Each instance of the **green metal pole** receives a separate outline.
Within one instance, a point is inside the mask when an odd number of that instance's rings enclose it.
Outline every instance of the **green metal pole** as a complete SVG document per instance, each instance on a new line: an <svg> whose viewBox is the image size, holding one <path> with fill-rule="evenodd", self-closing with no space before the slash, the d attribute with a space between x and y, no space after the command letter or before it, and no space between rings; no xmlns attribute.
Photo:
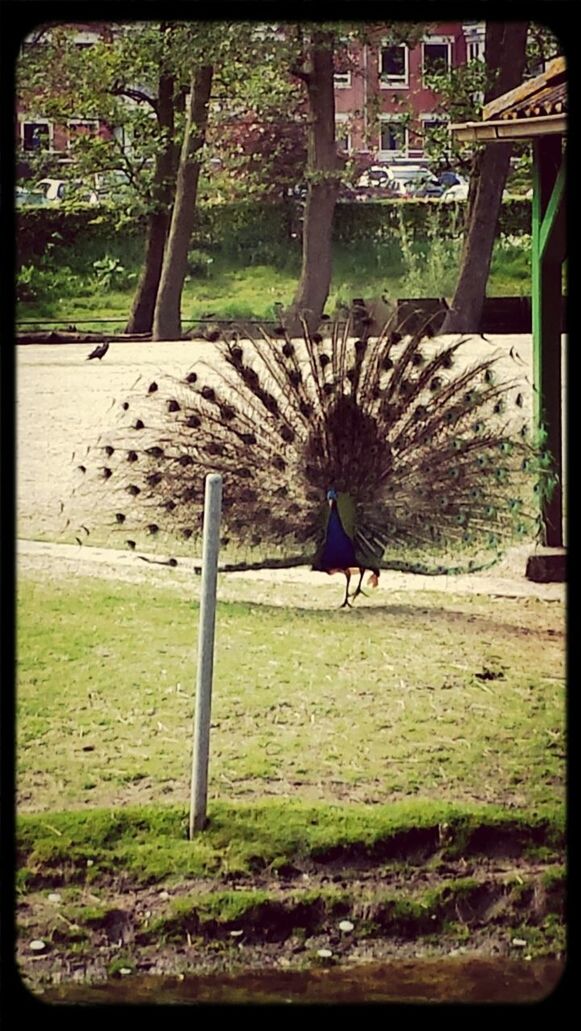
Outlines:
<svg viewBox="0 0 581 1031"><path fill-rule="evenodd" d="M537 434L542 423L543 408L541 392L542 382L542 268L540 244L540 236L542 220L542 204L541 171L542 152L539 141L535 140L533 144L533 178L531 259L532 257L532 296L531 300L532 312L533 352L533 379L534 389L533 406L534 428Z"/></svg>
<svg viewBox="0 0 581 1031"><path fill-rule="evenodd" d="M551 456L553 468L557 481L551 497L543 502L542 513L545 543L549 547L563 547L562 512L562 393L561 358L562 304L561 271L565 253L564 184L560 136L546 136L534 141L532 225L532 312L533 334L534 421L536 433L542 427L546 435L545 445Z"/></svg>

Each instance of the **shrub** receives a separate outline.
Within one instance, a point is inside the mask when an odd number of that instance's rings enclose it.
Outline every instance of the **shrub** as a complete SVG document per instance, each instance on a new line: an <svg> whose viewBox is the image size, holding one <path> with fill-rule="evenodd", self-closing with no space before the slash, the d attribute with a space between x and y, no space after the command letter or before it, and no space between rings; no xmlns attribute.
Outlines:
<svg viewBox="0 0 581 1031"><path fill-rule="evenodd" d="M92 261L109 256L117 257L126 267L141 260L146 224L145 215L121 223L119 210L102 208L97 215L94 208L75 209L40 208L19 210L17 214L18 262L22 266L37 262L53 244L55 257L62 256L70 264L73 251L75 267L89 253ZM284 265L300 248L301 207L293 202L261 203L248 201L227 204L203 205L197 210L191 248L199 252L215 251L231 259L253 265L276 262ZM402 228L417 242L429 239L433 222L437 219L439 239L455 239L462 228L465 208L464 202L442 204L438 199L392 200L363 203L340 202L336 207L333 231L334 242L351 246L358 243L371 248L399 241ZM525 198L515 198L502 203L497 230L497 236L519 236L531 233L531 201Z"/></svg>
<svg viewBox="0 0 581 1031"><path fill-rule="evenodd" d="M448 214L448 204L428 209L425 225L426 236L418 241L413 238L400 207L400 241L405 271L401 285L404 292L410 297L425 296L450 296L454 290L460 253L462 228L459 216L456 212L456 221Z"/></svg>
<svg viewBox="0 0 581 1031"><path fill-rule="evenodd" d="M188 258L187 262L188 272L190 276L209 276L211 271L211 267L213 263L213 258L203 251L198 249L191 249L188 254Z"/></svg>
<svg viewBox="0 0 581 1031"><path fill-rule="evenodd" d="M49 268L44 260L39 263L22 266L18 272L16 280L16 292L17 300L21 302L29 302L38 301L48 298L82 297L91 293L91 285L75 274L69 266L61 265Z"/></svg>
<svg viewBox="0 0 581 1031"><path fill-rule="evenodd" d="M98 288L108 291L114 289L122 290L126 287L130 286L137 277L136 273L127 271L118 258L108 255L102 259L97 260L92 263L95 271L95 283Z"/></svg>
<svg viewBox="0 0 581 1031"><path fill-rule="evenodd" d="M40 271L37 266L30 264L21 267L18 274L16 284L16 296L18 301L33 301L38 299L40 285L39 281L40 275Z"/></svg>

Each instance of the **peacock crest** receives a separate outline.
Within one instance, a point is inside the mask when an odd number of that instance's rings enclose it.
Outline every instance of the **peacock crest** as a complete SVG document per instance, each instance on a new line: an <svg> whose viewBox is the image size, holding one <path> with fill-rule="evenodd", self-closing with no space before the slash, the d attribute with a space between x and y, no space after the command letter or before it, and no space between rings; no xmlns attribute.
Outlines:
<svg viewBox="0 0 581 1031"><path fill-rule="evenodd" d="M108 525L132 546L163 533L169 541L197 539L202 527L205 476L214 470L223 474L223 541L251 559L280 565L319 560L327 538L329 491L342 500L344 529L352 541L357 565L368 569L397 568L436 572L474 569L495 558L515 539L532 536L537 529L542 465L529 438L528 422L523 413L523 383L499 380L496 356L470 362L467 338L444 344L421 327L411 333L391 320L377 336L352 337L350 324L325 323L326 335L303 328L303 337L272 336L263 328L222 335L211 363L199 363L180 381L164 375L133 394L120 405L121 422L104 443L98 442L85 462L82 477L91 492L106 484L113 510Z"/></svg>

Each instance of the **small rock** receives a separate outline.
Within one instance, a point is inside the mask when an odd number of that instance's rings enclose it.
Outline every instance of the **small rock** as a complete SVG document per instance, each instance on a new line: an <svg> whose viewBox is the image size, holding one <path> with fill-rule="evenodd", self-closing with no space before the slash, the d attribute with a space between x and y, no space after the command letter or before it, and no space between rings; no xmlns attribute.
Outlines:
<svg viewBox="0 0 581 1031"><path fill-rule="evenodd" d="M46 947L46 943L42 940L32 940L29 945L30 949L36 952L43 951Z"/></svg>
<svg viewBox="0 0 581 1031"><path fill-rule="evenodd" d="M347 920L342 920L339 924L339 929L343 932L350 932L354 930L354 925L351 921Z"/></svg>
<svg viewBox="0 0 581 1031"><path fill-rule="evenodd" d="M165 890L163 890L159 892L159 898L163 900L166 900L170 898L170 893Z"/></svg>
<svg viewBox="0 0 581 1031"><path fill-rule="evenodd" d="M54 903L60 903L61 901L61 895L58 893L50 893L48 896L48 900Z"/></svg>
<svg viewBox="0 0 581 1031"><path fill-rule="evenodd" d="M91 859L87 859L86 864L87 867L91 867L94 865L94 861Z"/></svg>
<svg viewBox="0 0 581 1031"><path fill-rule="evenodd" d="M229 932L231 937L238 937L244 934L243 930L239 929L236 930L232 930Z"/></svg>
<svg viewBox="0 0 581 1031"><path fill-rule="evenodd" d="M119 969L119 974L123 976L125 976L129 975L133 973L132 969L127 967L123 967Z"/></svg>
<svg viewBox="0 0 581 1031"><path fill-rule="evenodd" d="M324 948L322 948L317 951L317 956L324 959L331 958L333 954L331 950Z"/></svg>
<svg viewBox="0 0 581 1031"><path fill-rule="evenodd" d="M512 945L516 947L526 947L527 943L525 940L518 938L513 938L512 941Z"/></svg>

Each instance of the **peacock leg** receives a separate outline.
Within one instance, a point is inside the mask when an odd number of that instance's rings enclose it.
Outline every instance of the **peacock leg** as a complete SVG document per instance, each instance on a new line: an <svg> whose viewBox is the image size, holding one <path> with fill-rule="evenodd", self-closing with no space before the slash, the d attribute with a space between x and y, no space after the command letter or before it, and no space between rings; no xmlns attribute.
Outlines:
<svg viewBox="0 0 581 1031"><path fill-rule="evenodd" d="M350 570L345 570L346 582L346 592L344 601L340 607L352 607L348 599L349 595L349 587L351 576Z"/></svg>
<svg viewBox="0 0 581 1031"><path fill-rule="evenodd" d="M366 593L362 589L362 582L365 571L365 568L360 567L360 578L357 587L351 597L354 599L360 594L367 597Z"/></svg>

